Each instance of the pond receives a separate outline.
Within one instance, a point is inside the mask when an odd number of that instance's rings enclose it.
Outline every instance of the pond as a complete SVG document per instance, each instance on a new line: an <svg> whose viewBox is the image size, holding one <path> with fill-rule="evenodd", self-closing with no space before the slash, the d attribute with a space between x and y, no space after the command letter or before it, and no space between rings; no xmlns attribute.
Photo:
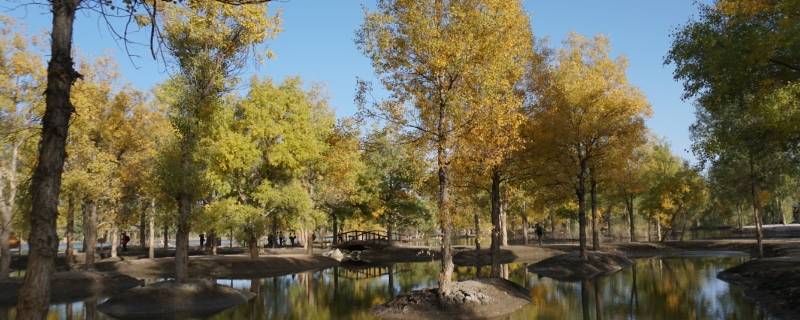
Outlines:
<svg viewBox="0 0 800 320"><path fill-rule="evenodd" d="M610 276L591 281L574 283L557 281L528 272L525 264L507 264L503 269L508 278L529 289L532 297L532 303L511 315L507 319L769 319L760 308L745 299L742 290L715 278L718 272L746 261L746 256L707 256L702 257L662 258L638 259L636 264ZM255 292L259 295L249 303L223 311L208 319L372 319L370 308L384 302L399 294L417 289L436 285L436 276L439 269L438 261L418 263L400 263L382 266L336 267L323 270L262 279L217 279L218 283ZM111 319L92 307L102 301L101 297L82 302L54 305L51 309L51 319ZM460 280L473 279L479 271L481 275L488 274L490 268L456 267L456 277ZM13 317L13 311L0 309L0 319Z"/></svg>

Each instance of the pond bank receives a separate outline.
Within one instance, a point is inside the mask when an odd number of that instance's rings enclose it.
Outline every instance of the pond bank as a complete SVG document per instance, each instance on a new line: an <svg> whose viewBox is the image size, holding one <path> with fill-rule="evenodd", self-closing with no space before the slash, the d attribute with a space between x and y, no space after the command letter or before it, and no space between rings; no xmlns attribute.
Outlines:
<svg viewBox="0 0 800 320"><path fill-rule="evenodd" d="M189 273L191 277L204 278L252 278L277 276L331 267L340 264L336 260L318 255L311 256L300 254L284 254L275 256L262 256L256 259L243 255L219 256L202 256L192 257L189 261ZM103 271L112 271L139 278L158 277L169 277L174 275L174 257L164 258L117 261L106 261L95 264L97 269Z"/></svg>
<svg viewBox="0 0 800 320"><path fill-rule="evenodd" d="M751 260L735 267L723 271L718 274L718 278L725 281L744 288L748 298L768 308L772 314L789 319L796 319L800 318L800 272L800 243L789 241L771 241L763 246L766 258Z"/></svg>
<svg viewBox="0 0 800 320"><path fill-rule="evenodd" d="M56 273L51 280L51 302L65 302L72 301L94 295L112 295L137 286L143 285L143 282L132 277L118 273L108 272L86 272L73 271L69 272L60 272ZM13 278L0 281L0 305L16 305L19 290L23 282L23 278Z"/></svg>

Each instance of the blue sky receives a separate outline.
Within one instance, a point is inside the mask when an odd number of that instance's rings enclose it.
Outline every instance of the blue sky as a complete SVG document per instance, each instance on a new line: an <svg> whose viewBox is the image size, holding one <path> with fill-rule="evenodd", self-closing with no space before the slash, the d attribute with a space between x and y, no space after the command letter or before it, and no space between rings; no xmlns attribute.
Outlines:
<svg viewBox="0 0 800 320"><path fill-rule="evenodd" d="M673 29L683 24L697 11L693 0L670 0L652 1L630 0L562 0L524 0L525 9L531 15L534 34L538 37L548 39L550 46L558 47L566 34L574 31L585 35L604 34L610 38L614 55L628 56L630 81L642 89L653 106L653 116L647 123L657 135L665 137L670 142L675 153L692 161L688 129L694 118L692 102L681 101L682 86L672 79L672 67L663 65L663 58L670 45L670 35ZM375 76L367 59L354 46L354 33L362 21L363 7L374 8L374 0L283 0L270 3L270 9L280 11L283 19L283 32L267 45L275 54L275 58L248 73L268 75L277 80L297 74L308 83L323 84L338 115L351 115L354 111L353 100L356 78L374 80ZM75 31L75 44L82 53L89 56L110 55L115 57L124 76L138 88L146 90L167 77L163 66L150 58L148 49L140 47L132 50L141 57L133 58L135 66L112 38L105 24L94 12L83 12L78 15ZM51 17L46 7L32 5L8 11L20 2L4 0L0 3L6 14L26 24L31 32L48 30Z"/></svg>

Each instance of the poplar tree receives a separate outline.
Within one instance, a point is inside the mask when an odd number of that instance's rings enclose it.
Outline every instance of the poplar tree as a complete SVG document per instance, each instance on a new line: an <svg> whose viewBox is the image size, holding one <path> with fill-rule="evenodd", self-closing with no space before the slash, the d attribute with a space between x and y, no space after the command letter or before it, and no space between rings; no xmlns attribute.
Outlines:
<svg viewBox="0 0 800 320"><path fill-rule="evenodd" d="M589 40L572 33L564 43L565 47L559 51L557 60L534 108L527 134L528 149L536 159L537 167L546 174L541 175L542 185L557 184L570 188L575 196L578 208L580 255L587 259L586 243L586 201L587 187L593 186L592 174L596 175L602 164L615 150L624 146L643 142L645 133L644 118L650 114L650 106L641 92L626 79L627 61L623 58L612 59L609 53L609 40L601 35Z"/></svg>
<svg viewBox="0 0 800 320"><path fill-rule="evenodd" d="M463 143L470 143L463 137L476 126L491 125L480 120L482 113L488 108L503 107L483 104L481 98L492 97L491 90L514 82L513 77L506 79L491 71L506 70L501 62L516 57L510 44L530 41L527 17L522 13L520 1L470 0L383 0L378 2L377 11L366 13L365 21L357 34L357 44L370 59L384 86L393 93L392 101L363 110L369 115L412 129L435 157L435 172L438 188L436 193L438 218L441 235L442 266L439 279L439 296L446 299L451 292L453 267L452 257L453 213L450 199L451 185L451 167L454 154ZM512 50L510 55L496 54L501 49ZM364 102L366 88L362 86L360 103ZM481 92L482 85L486 85L488 92ZM525 32L518 31L523 24Z"/></svg>

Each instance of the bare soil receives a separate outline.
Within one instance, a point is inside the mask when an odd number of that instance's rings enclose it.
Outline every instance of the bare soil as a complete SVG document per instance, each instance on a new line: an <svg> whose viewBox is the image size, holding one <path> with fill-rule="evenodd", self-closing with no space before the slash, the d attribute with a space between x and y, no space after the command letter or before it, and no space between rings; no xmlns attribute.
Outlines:
<svg viewBox="0 0 800 320"><path fill-rule="evenodd" d="M218 277L233 278L251 278L276 276L331 267L340 264L336 260L321 256L313 256L298 254L286 254L277 256L264 256L254 259L244 255L228 256L204 256L192 257L189 261L189 273L192 278L214 278ZM174 258L165 258L118 261L109 261L97 263L96 268L103 271L113 271L139 278L156 277L169 277L174 275Z"/></svg>
<svg viewBox="0 0 800 320"><path fill-rule="evenodd" d="M143 282L129 276L118 273L104 272L83 272L74 271L70 272L59 272L54 275L51 281L51 302L64 302L73 301L92 296L99 295L112 295L137 286L143 285ZM11 279L0 281L0 305L12 305L16 304L19 290L23 282L23 278L11 278Z"/></svg>
<svg viewBox="0 0 800 320"><path fill-rule="evenodd" d="M217 285L209 280L195 280L188 283L179 283L172 281L159 282L148 286L131 289L109 299L98 306L98 310L117 318L133 319L189 316L193 317L206 316L246 302L254 297L254 293Z"/></svg>
<svg viewBox="0 0 800 320"><path fill-rule="evenodd" d="M540 275L562 281L577 281L588 280L597 277L611 274L620 271L625 267L633 264L633 260L619 254L600 252L588 252L588 259L585 260L576 252L551 257L528 267L529 271L536 273Z"/></svg>

